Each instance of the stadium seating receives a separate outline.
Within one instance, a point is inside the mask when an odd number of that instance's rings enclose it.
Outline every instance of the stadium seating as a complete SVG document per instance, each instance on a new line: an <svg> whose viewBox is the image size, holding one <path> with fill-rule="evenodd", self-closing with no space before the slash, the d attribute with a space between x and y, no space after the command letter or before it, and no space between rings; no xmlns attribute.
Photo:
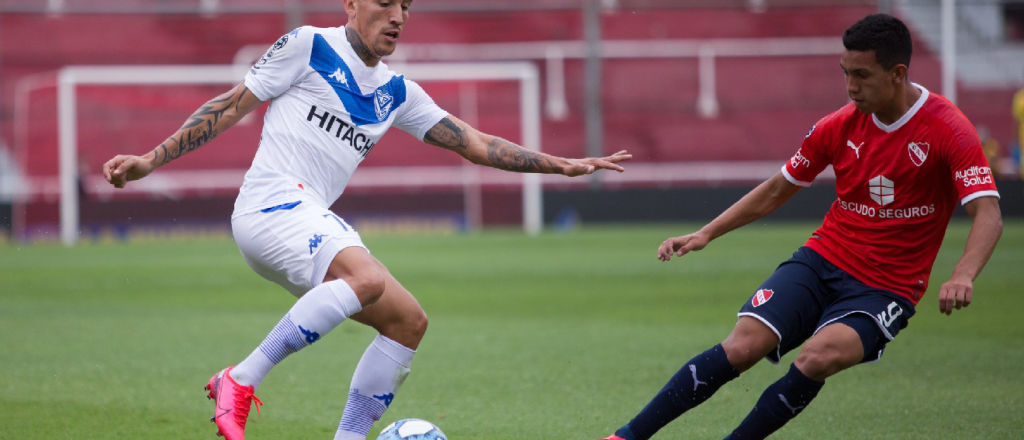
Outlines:
<svg viewBox="0 0 1024 440"><path fill-rule="evenodd" d="M697 113L697 64L695 59L605 60L603 92L605 151L631 149L640 161L786 160L815 120L847 102L837 60L826 57L752 58L719 58L716 65L720 117L703 120ZM286 31L285 18L280 14L168 15L53 15L12 13L0 16L0 56L5 66L0 72L5 133L12 133L13 98L15 85L27 75L55 70L65 65L122 64L228 64L240 46L271 43ZM611 11L602 16L603 38L616 40L838 36L850 23L875 9L867 6L773 8L760 14L742 8ZM83 160L93 169L114 152L145 152L178 127L189 112L224 89L226 85L167 88L117 87L82 87L80 94L79 136ZM420 13L413 16L402 41L420 43L455 43L575 40L582 38L582 19L578 11L529 11L521 12ZM544 119L543 150L569 156L585 155L583 62L566 61L566 91L570 114L563 120ZM26 167L30 175L55 175L56 133L54 89L34 90L28 114ZM518 93L513 84L476 83L479 102L478 126L483 130L515 140L518 136ZM459 158L419 144L406 135L392 133L369 158L366 166L456 164ZM258 132L239 130L239 134L227 133L219 146L198 152L204 158L175 164L180 169L246 168L258 141ZM1002 122L987 100L963 91L964 111L972 118L973 112L995 121L987 124L996 136L1009 138L1010 121ZM938 92L939 70L935 57L919 46L910 77ZM424 84L438 103L458 116L460 86L446 83ZM305 17L314 26L334 26L344 22L342 14L318 14ZM131 114L142 119L125 122Z"/></svg>

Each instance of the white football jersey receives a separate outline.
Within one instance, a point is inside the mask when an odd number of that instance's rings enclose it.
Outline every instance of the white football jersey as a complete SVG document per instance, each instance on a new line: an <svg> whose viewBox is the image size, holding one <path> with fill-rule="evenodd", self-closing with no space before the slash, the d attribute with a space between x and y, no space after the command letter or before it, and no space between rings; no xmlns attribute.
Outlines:
<svg viewBox="0 0 1024 440"><path fill-rule="evenodd" d="M234 217L281 204L302 200L329 208L342 193L356 168L391 126L399 128L422 140L427 131L449 114L436 105L419 85L393 72L382 62L371 68L361 61L347 40L345 28L318 28L305 26L282 36L245 76L245 85L260 100L269 101L259 147L236 200Z"/></svg>

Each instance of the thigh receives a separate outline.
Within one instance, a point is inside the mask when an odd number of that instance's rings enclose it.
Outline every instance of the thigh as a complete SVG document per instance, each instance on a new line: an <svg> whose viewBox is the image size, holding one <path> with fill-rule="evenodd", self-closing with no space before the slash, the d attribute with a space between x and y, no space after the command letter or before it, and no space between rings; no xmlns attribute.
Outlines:
<svg viewBox="0 0 1024 440"><path fill-rule="evenodd" d="M862 356L856 360L857 363L866 362L873 362L879 359L885 347L889 340L869 315L859 313L855 313L843 317L833 322L846 325L855 331L859 338L862 348Z"/></svg>
<svg viewBox="0 0 1024 440"><path fill-rule="evenodd" d="M852 286L848 284L845 291L838 295L838 299L826 308L818 325L818 332L834 323L843 323L857 332L864 350L863 357L857 362L873 362L880 358L886 345L896 337L900 330L907 326L910 318L915 312L913 304L895 294L888 294L884 291L864 285Z"/></svg>
<svg viewBox="0 0 1024 440"><path fill-rule="evenodd" d="M352 246L364 247L357 233L328 210L308 202L286 204L234 218L232 222L233 235L243 256L252 269L265 278L280 285L297 297L320 283L334 256L347 247Z"/></svg>
<svg viewBox="0 0 1024 440"><path fill-rule="evenodd" d="M413 350L417 349L422 332L414 329L426 326L426 314L413 295L399 283L383 264L374 258L374 262L385 278L385 290L378 301L352 316L351 319L374 328L383 335L400 343Z"/></svg>
<svg viewBox="0 0 1024 440"><path fill-rule="evenodd" d="M777 347L768 354L767 358L773 363L778 363L786 353L798 347L814 333L824 308L823 300L826 287L822 281L817 266L817 262L804 255L800 250L788 261L779 266L743 306L737 316L746 316L759 320L774 332L779 342Z"/></svg>

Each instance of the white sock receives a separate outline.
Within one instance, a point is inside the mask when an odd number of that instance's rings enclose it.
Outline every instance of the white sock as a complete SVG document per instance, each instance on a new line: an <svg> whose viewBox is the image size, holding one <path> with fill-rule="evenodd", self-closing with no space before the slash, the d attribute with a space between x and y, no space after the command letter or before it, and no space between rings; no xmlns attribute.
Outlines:
<svg viewBox="0 0 1024 440"><path fill-rule="evenodd" d="M395 395L410 372L410 365L416 350L410 349L379 334L366 350L353 375L350 393L334 440L365 440L374 422L378 421L392 402Z"/></svg>
<svg viewBox="0 0 1024 440"><path fill-rule="evenodd" d="M320 285L312 289L299 299L259 346L246 359L231 370L230 376L241 385L248 385L257 388L271 369L289 355L315 342L335 328L348 317L360 311L363 307L351 288L344 280L338 279Z"/></svg>

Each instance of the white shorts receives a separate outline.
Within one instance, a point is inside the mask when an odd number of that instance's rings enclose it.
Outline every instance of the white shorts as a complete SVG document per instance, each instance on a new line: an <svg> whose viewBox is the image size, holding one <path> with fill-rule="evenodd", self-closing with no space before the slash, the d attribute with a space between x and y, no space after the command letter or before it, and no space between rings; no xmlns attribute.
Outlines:
<svg viewBox="0 0 1024 440"><path fill-rule="evenodd" d="M329 210L308 201L280 205L252 213L238 216L232 219L232 234L245 260L254 271L265 278L280 285L298 298L314 287L321 284L334 257L345 248L354 246L366 248L357 232L343 220Z"/></svg>

